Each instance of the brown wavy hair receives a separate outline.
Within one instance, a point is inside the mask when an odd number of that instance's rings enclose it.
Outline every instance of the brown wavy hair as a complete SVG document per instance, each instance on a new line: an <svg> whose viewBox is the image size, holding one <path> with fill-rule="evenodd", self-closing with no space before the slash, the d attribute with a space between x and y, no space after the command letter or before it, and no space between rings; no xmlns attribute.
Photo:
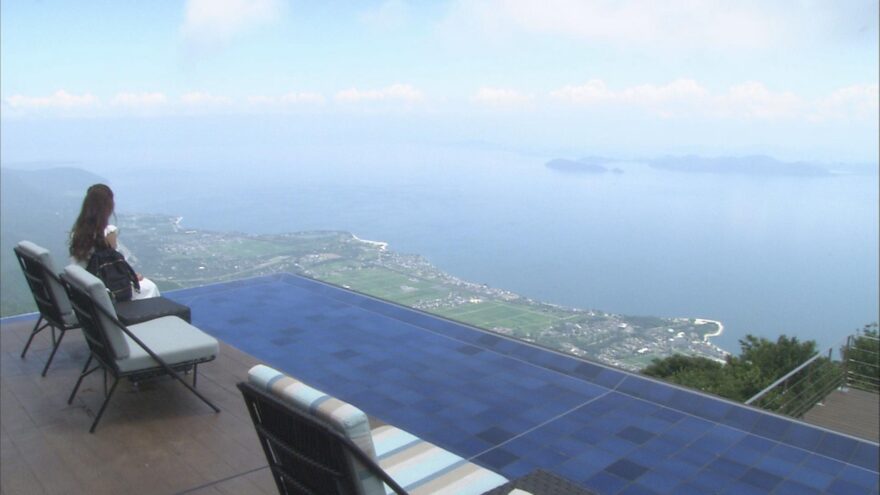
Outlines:
<svg viewBox="0 0 880 495"><path fill-rule="evenodd" d="M88 188L81 210L71 230L69 244L69 252L72 257L81 261L87 260L95 247L103 247L107 245L104 235L104 231L114 210L115 206L112 190L106 184L95 184Z"/></svg>

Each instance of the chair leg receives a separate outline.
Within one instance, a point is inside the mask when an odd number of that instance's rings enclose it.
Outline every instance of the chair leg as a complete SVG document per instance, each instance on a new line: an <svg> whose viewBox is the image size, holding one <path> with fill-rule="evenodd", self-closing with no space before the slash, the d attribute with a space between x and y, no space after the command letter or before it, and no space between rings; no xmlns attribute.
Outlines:
<svg viewBox="0 0 880 495"><path fill-rule="evenodd" d="M42 376L45 377L52 361L57 351L60 346L62 340L65 333L65 329L59 329L59 333L57 341L55 341L53 348L47 361L42 372ZM53 335L54 333L54 326L53 328Z"/></svg>
<svg viewBox="0 0 880 495"><path fill-rule="evenodd" d="M87 372L88 367L92 359L92 355L90 354L81 373L71 394L68 400L68 404L71 404L75 396L82 381L86 375L90 374L92 370Z"/></svg>
<svg viewBox="0 0 880 495"><path fill-rule="evenodd" d="M107 405L111 398L119 381L119 377L114 377L114 381L111 387L108 395L106 395L105 399L89 431L90 433L94 433L95 429L105 410Z"/></svg>
<svg viewBox="0 0 880 495"><path fill-rule="evenodd" d="M49 325L48 321L42 326L39 325L43 320L42 314L38 319L23 350L21 354L21 358L24 358L27 351L32 341L36 334Z"/></svg>
<svg viewBox="0 0 880 495"><path fill-rule="evenodd" d="M188 383L176 372L172 368L167 368L172 377L178 381L182 384L199 398L216 412L219 413L220 409L218 408L206 398L201 394L192 386Z"/></svg>

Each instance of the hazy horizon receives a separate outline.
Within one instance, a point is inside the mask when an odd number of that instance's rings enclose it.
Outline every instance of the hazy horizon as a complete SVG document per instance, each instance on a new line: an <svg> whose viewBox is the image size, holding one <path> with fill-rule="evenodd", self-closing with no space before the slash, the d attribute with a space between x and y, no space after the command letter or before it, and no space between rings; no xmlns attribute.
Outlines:
<svg viewBox="0 0 880 495"><path fill-rule="evenodd" d="M822 349L837 346L845 336L878 317L878 175L772 176L685 173L653 168L642 162L614 162L624 173L574 175L549 169L542 158L500 151L430 148L428 157L410 166L306 161L287 168L282 164L224 164L208 175L193 167L147 164L121 169L96 162L84 168L105 178L117 194L117 212L182 215L184 227L215 231L269 234L317 230L343 230L367 239L388 242L392 251L421 255L449 274L546 302L623 314L719 319L726 325L725 334L715 341L731 352L737 350L737 340L750 333L773 339L781 333L817 341ZM400 160L409 153L393 153Z"/></svg>
<svg viewBox="0 0 880 495"><path fill-rule="evenodd" d="M224 158L271 160L295 158L296 142L314 142L343 147L351 143L480 143L521 153L574 157L582 153L634 157L689 154L718 156L762 154L783 160L878 162L878 5L875 1L825 2L665 2L663 7L646 0L615 2L560 0L420 3L396 0L320 5L271 0L191 0L150 5L121 2L77 5L51 0L43 2L4 2L0 7L0 113L3 161L64 160L167 161L194 166Z"/></svg>
<svg viewBox="0 0 880 495"><path fill-rule="evenodd" d="M197 227L261 232L310 228L342 229L392 242L392 246L425 255L457 275L555 301L617 311L720 318L736 304L755 304L755 320L771 319L774 300L785 316L801 308L823 326L847 315L876 314L877 210L876 182L880 152L880 38L877 1L703 1L502 0L425 3L402 0L306 4L274 0L187 0L180 2L87 4L51 1L0 3L0 165L29 168L54 163L74 165L106 177L117 191L119 210L182 214ZM598 156L627 160L688 155L707 157L768 156L783 162L810 162L837 169L842 163L863 175L805 179L681 175L638 169L592 179L545 170L547 159ZM678 272L686 274L686 291L653 300L649 292L626 289L644 275L653 291ZM547 261L561 255L576 260L572 274ZM597 254L594 258L568 245L568 231ZM835 311L815 313L825 296L838 302ZM597 243L589 229L607 230L610 244ZM754 299L763 286L774 286L774 297ZM545 241L563 247L533 256ZM801 300L788 298L786 284L797 287ZM703 295L720 291L733 303Z"/></svg>

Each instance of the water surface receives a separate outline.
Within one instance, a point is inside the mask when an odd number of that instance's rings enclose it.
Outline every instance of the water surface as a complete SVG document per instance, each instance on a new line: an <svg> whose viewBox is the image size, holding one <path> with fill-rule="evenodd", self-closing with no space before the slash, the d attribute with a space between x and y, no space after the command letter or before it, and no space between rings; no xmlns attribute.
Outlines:
<svg viewBox="0 0 880 495"><path fill-rule="evenodd" d="M402 146L393 150L365 147L356 158L338 156L330 149L311 149L285 162L198 164L169 163L133 164L124 170L96 165L91 169L109 179L117 192L119 211L164 213L184 216L184 226L264 234L319 229L350 231L363 238L387 241L394 250L422 254L440 268L464 279L505 288L533 298L566 305L634 315L683 316L723 320L726 333L715 341L730 351L738 350L737 340L749 332L773 338L782 333L818 341L823 348L836 347L847 334L878 317L878 185L876 176L796 177L757 177L664 172L636 163L615 164L624 174L576 175L555 172L544 167L545 158L490 151Z"/></svg>

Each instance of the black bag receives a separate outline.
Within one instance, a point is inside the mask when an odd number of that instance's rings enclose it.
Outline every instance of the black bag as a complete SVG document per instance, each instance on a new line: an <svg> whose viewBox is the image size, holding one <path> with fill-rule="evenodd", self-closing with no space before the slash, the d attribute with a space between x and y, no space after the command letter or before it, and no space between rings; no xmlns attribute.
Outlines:
<svg viewBox="0 0 880 495"><path fill-rule="evenodd" d="M125 259L123 255L114 249L109 248L98 249L93 253L85 269L103 281L110 292L115 302L129 301L132 297L132 284L136 289L140 290L137 274Z"/></svg>

